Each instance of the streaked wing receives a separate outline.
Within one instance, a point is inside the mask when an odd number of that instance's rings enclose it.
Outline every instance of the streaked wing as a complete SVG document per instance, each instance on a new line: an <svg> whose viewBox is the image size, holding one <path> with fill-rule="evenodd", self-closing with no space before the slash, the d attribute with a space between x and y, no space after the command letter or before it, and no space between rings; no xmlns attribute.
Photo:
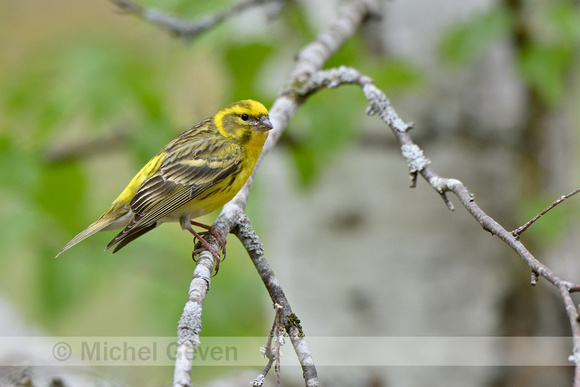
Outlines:
<svg viewBox="0 0 580 387"><path fill-rule="evenodd" d="M225 142L218 147L189 146L189 149L194 150L195 154L182 153L182 157L170 159L166 159L158 171L143 184L129 204L134 215L126 227L107 245L106 249L118 244L113 253L128 243L156 226L158 221L201 195L213 186L219 183L237 171L242 161L242 150L236 144Z"/></svg>
<svg viewBox="0 0 580 387"><path fill-rule="evenodd" d="M185 157L178 160L172 160L157 171L139 190L130 203L130 207L135 217L133 226L139 227L154 223L196 198L208 189L218 183L237 170L242 160L242 151L237 145L227 143L219 149L212 149L212 153L203 150L192 157ZM215 158L214 154L220 156Z"/></svg>

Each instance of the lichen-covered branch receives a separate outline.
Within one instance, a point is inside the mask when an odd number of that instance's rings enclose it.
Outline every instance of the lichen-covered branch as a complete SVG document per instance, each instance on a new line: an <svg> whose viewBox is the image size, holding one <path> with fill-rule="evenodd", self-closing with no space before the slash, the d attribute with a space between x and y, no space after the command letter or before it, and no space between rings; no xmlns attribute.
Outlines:
<svg viewBox="0 0 580 387"><path fill-rule="evenodd" d="M352 0L344 3L339 10L337 16L328 28L322 31L313 42L304 47L297 57L295 65L287 80L285 86L269 111L271 120L274 126L264 147L253 174L239 193L225 206L212 226L225 235L233 231L242 242L249 254L269 293L273 303L281 305L280 317L296 353L303 371L303 376L307 387L318 386L318 378L314 362L307 344L298 318L294 315L287 299L264 255L262 246L244 214L254 176L262 160L275 145L304 98L297 91L314 74L320 70L324 63L350 39L367 17L376 10L376 0ZM191 343L195 343L199 332L179 329L178 350L187 351ZM186 368L191 372L191 363L176 364L174 386L182 386L180 380L188 382ZM190 321L196 327L201 315L190 315L194 310L186 306L181 321ZM202 305L209 287L204 292L194 293L197 299L193 301L191 291L188 304ZM204 262L211 262L213 268L213 258L208 252L203 252L198 260L198 266ZM217 241L212 237L208 237L208 241L217 249ZM180 337L184 334L193 333L194 337L188 338ZM209 282L210 277L203 277ZM177 375L181 378L178 383ZM181 370L178 375L177 368Z"/></svg>
<svg viewBox="0 0 580 387"><path fill-rule="evenodd" d="M344 67L323 71L322 67L359 28L365 19L376 11L376 0L351 0L344 2L332 23L318 35L314 41L303 48L296 57L296 62L276 100L270 110L270 118L274 125L254 172L258 170L261 161L275 145L299 107L312 94L323 88L331 88L346 84L353 84L361 88L369 104L367 111L368 115L377 115L391 130L399 142L402 156L406 159L413 188L419 175L424 178L443 200L450 210L455 209L446 194L453 193L463 206L484 229L497 236L517 253L532 272L532 285L540 277L544 278L558 289L566 311L573 336L571 361L575 364L574 386L580 387L580 326L577 309L571 297L572 292L580 291L580 285L563 279L533 256L516 235L508 231L480 208L474 198L461 181L438 176L420 147L414 143L409 133L414 124L404 122L394 110L385 94L374 85L372 79L354 69ZM308 348L299 320L295 315L265 257L263 246L244 213L253 181L253 175L244 187L232 201L225 206L213 226L223 234L234 233L245 247L269 293L273 303L280 305L280 321L288 334L302 367L306 386L318 386L318 379L312 356ZM213 269L214 257L207 252L202 252L198 259L184 312L178 326L178 354L175 367L174 386L189 386L191 382L192 356L188 356L199 343L202 306L210 284L210 275ZM121 9L155 24L177 36L190 39L229 17L250 7L268 2L281 4L283 0L243 0L226 10L196 21L187 21L153 9L146 9L129 0L111 0ZM217 242L210 236L207 240L217 249Z"/></svg>
<svg viewBox="0 0 580 387"><path fill-rule="evenodd" d="M321 71L304 84L302 90L298 92L305 97L324 87L336 87L343 84L355 84L362 88L364 94L370 105L369 113L376 114L388 125L399 142L403 156L407 161L409 172L413 177L419 174L425 179L436 192L442 196L449 209L454 209L446 195L447 191L455 194L463 206L481 225L483 229L497 236L515 251L532 272L532 284L536 284L534 278L542 277L558 288L568 316L572 334L572 354L569 358L575 365L574 387L580 387L580 327L579 314L570 293L580 291L580 283L574 283L563 279L534 257L514 233L507 230L481 209L476 202L473 195L467 189L462 182L456 179L440 177L431 167L429 161L424 155L421 149L413 141L408 131L411 125L403 122L391 106L386 96L373 84L371 79L354 69L343 67L335 69ZM552 203L552 207L577 192L575 191Z"/></svg>
<svg viewBox="0 0 580 387"><path fill-rule="evenodd" d="M194 349L200 344L199 335L201 328L202 305L206 295L210 287L210 276L213 269L213 257L210 252L204 250L198 259L188 293L188 300L184 308L184 311L178 325L178 336L176 356L173 384L174 387L186 387L191 385L191 373Z"/></svg>

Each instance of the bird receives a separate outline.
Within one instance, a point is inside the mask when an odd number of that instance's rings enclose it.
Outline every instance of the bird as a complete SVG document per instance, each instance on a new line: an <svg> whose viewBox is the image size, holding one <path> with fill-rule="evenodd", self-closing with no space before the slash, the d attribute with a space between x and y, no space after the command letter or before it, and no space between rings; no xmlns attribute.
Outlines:
<svg viewBox="0 0 580 387"><path fill-rule="evenodd" d="M141 169L102 215L65 245L56 257L85 239L100 231L121 230L108 244L104 250L112 248L115 253L132 241L166 222L179 222L183 230L188 230L207 249L216 257L216 274L219 269L220 256L218 252L193 229L192 225L200 226L216 237L225 256L225 237L211 227L192 220L215 211L233 198L244 185L252 173L270 131L273 127L268 111L262 103L248 99L229 104L213 115L185 131L164 147Z"/></svg>

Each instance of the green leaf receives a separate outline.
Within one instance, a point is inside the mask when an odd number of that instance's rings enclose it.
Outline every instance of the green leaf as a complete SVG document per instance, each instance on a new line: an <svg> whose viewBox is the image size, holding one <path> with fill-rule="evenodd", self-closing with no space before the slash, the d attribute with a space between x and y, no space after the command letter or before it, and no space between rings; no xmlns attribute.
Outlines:
<svg viewBox="0 0 580 387"><path fill-rule="evenodd" d="M377 85L391 93L404 92L422 86L424 82L424 77L422 71L415 65L411 62L403 59L395 58L386 58L374 54L360 37L356 36L347 42L345 46L329 60L325 66L327 68L338 67L344 65L354 67L364 74L372 78Z"/></svg>
<svg viewBox="0 0 580 387"><path fill-rule="evenodd" d="M136 167L143 165L151 159L154 155L158 153L162 146L170 142L176 135L167 131L166 128L171 127L170 122L164 121L153 121L142 124L139 128L139 133L131 142L130 146L136 157L138 163Z"/></svg>
<svg viewBox="0 0 580 387"><path fill-rule="evenodd" d="M350 145L356 142L356 138L360 130L356 121L367 118L364 114L365 102L364 98L360 97L360 91L355 88L341 88L330 91L324 91L310 97L308 103L303 105L297 115L290 124L290 129L292 139L289 143L294 162L300 175L302 187L306 188L314 182L317 175L324 167L333 162L336 157ZM349 96L349 94L355 95L359 98Z"/></svg>
<svg viewBox="0 0 580 387"><path fill-rule="evenodd" d="M389 91L389 94L400 92L405 92L411 89L417 89L424 85L425 81L423 73L413 64L407 61L398 59L391 59L381 64L380 69L370 72L372 73L375 84L380 85L381 89Z"/></svg>
<svg viewBox="0 0 580 387"><path fill-rule="evenodd" d="M295 167L298 172L301 185L304 187L310 186L312 183L317 171L317 165L314 154L311 149L303 144L299 143L294 145L290 147L291 154Z"/></svg>
<svg viewBox="0 0 580 387"><path fill-rule="evenodd" d="M255 99L261 99L258 93L260 92L256 86L259 81L257 77L263 63L273 49L270 45L255 43L253 44L232 46L227 49L225 54L226 60L232 76L234 78L231 84L231 101L246 99L250 96Z"/></svg>
<svg viewBox="0 0 580 387"><path fill-rule="evenodd" d="M578 7L568 2L556 1L539 4L535 12L536 16L533 33L522 48L518 61L519 70L523 78L534 91L538 94L545 104L553 106L562 100L566 91L569 74L576 64L578 48L580 41L580 11Z"/></svg>
<svg viewBox="0 0 580 387"><path fill-rule="evenodd" d="M557 1L543 4L549 8L541 14L546 18L545 24L548 24L554 35L552 39L568 45L576 45L580 39L580 10L578 6L568 1Z"/></svg>
<svg viewBox="0 0 580 387"><path fill-rule="evenodd" d="M554 46L537 43L529 45L522 50L519 60L519 66L522 76L538 94L546 104L553 106L561 100L565 92L565 80L567 71L574 59L574 52L567 47L561 46Z"/></svg>
<svg viewBox="0 0 580 387"><path fill-rule="evenodd" d="M578 216L579 205L577 203L577 199L573 197L555 207L545 214L528 228L525 232L522 237L526 237L536 241L544 246L548 246L558 242L565 233L566 229L570 227L571 222L575 223ZM537 215L553 202L555 198L543 195L525 200L519 210L519 214L518 218L522 219L521 224L523 224Z"/></svg>
<svg viewBox="0 0 580 387"><path fill-rule="evenodd" d="M284 10L280 16L285 23L286 30L283 39L292 39L303 43L311 41L315 37L319 30L319 26L315 25L313 29L312 24L315 23L310 23L306 16L303 8L295 1L287 1Z"/></svg>
<svg viewBox="0 0 580 387"><path fill-rule="evenodd" d="M66 226L70 230L77 230L79 219L83 219L83 200L86 187L84 175L77 161L70 161L56 164L46 165L42 168L40 185L36 192L36 200L39 206L46 212ZM60 193L66 192L66 208L63 208L63 199Z"/></svg>
<svg viewBox="0 0 580 387"><path fill-rule="evenodd" d="M231 1L225 0L201 1L179 0L148 0L141 3L142 5L153 8L162 12L173 14L180 18L185 18L189 16L192 20L202 17L210 13L214 13L228 6L228 4L231 5Z"/></svg>
<svg viewBox="0 0 580 387"><path fill-rule="evenodd" d="M481 56L485 50L487 50L491 44L508 35L511 30L513 22L512 16L508 10L500 5L487 12L478 14L468 22L461 24L450 29L445 35L439 48L440 54L442 58L452 63L461 64L466 64L471 63Z"/></svg>
<svg viewBox="0 0 580 387"><path fill-rule="evenodd" d="M19 145L20 142L4 134L0 136L0 187L12 190L19 193L20 197L25 197L35 189L40 173L38 163L38 158L27 149L23 149L22 145Z"/></svg>

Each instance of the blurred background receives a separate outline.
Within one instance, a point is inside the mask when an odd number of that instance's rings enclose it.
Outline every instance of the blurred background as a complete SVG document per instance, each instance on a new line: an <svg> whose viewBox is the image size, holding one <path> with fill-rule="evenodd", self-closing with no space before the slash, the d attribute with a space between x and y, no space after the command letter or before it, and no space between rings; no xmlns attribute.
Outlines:
<svg viewBox="0 0 580 387"><path fill-rule="evenodd" d="M191 237L174 224L163 226L114 255L102 250L114 234L98 233L55 260L54 256L70 239L100 215L146 161L175 136L234 100L253 98L270 107L293 64L293 56L333 19L340 1L289 1L275 18L263 7L238 15L187 44L134 17L122 15L110 1L34 0L0 0L0 277L0 336L174 336L193 272ZM541 280L535 288L529 286L529 270L510 249L484 231L452 198L457 210L450 213L437 194L422 181L410 190L407 168L392 134L377 118L364 115L366 103L359 89L346 87L319 92L300 108L275 151L264 160L246 211L264 243L267 255L308 336L565 336L571 334L557 290ZM561 195L578 188L578 160L580 12L576 1L400 0L380 2L379 18L372 18L325 67L350 65L372 77L404 120L416 122L411 134L441 175L463 180L483 209L509 230L518 227ZM541 386L570 385L572 367L320 367L320 379L333 386ZM204 304L202 336L267 336L272 320L271 303L251 263L234 237L229 238L227 260L222 264ZM521 239L539 259L565 278L578 283L578 202L572 198L535 224ZM84 370L31 370L33 381L42 386L51 371L73 386L71 373L84 374L82 385L169 385L172 367L119 367ZM147 0L140 3L191 19L228 7L229 1ZM195 384L239 385L239 370L220 367L194 368ZM285 385L301 385L299 369L284 370ZM17 379L20 369L0 368L0 384ZM212 223L215 213L200 221Z"/></svg>

